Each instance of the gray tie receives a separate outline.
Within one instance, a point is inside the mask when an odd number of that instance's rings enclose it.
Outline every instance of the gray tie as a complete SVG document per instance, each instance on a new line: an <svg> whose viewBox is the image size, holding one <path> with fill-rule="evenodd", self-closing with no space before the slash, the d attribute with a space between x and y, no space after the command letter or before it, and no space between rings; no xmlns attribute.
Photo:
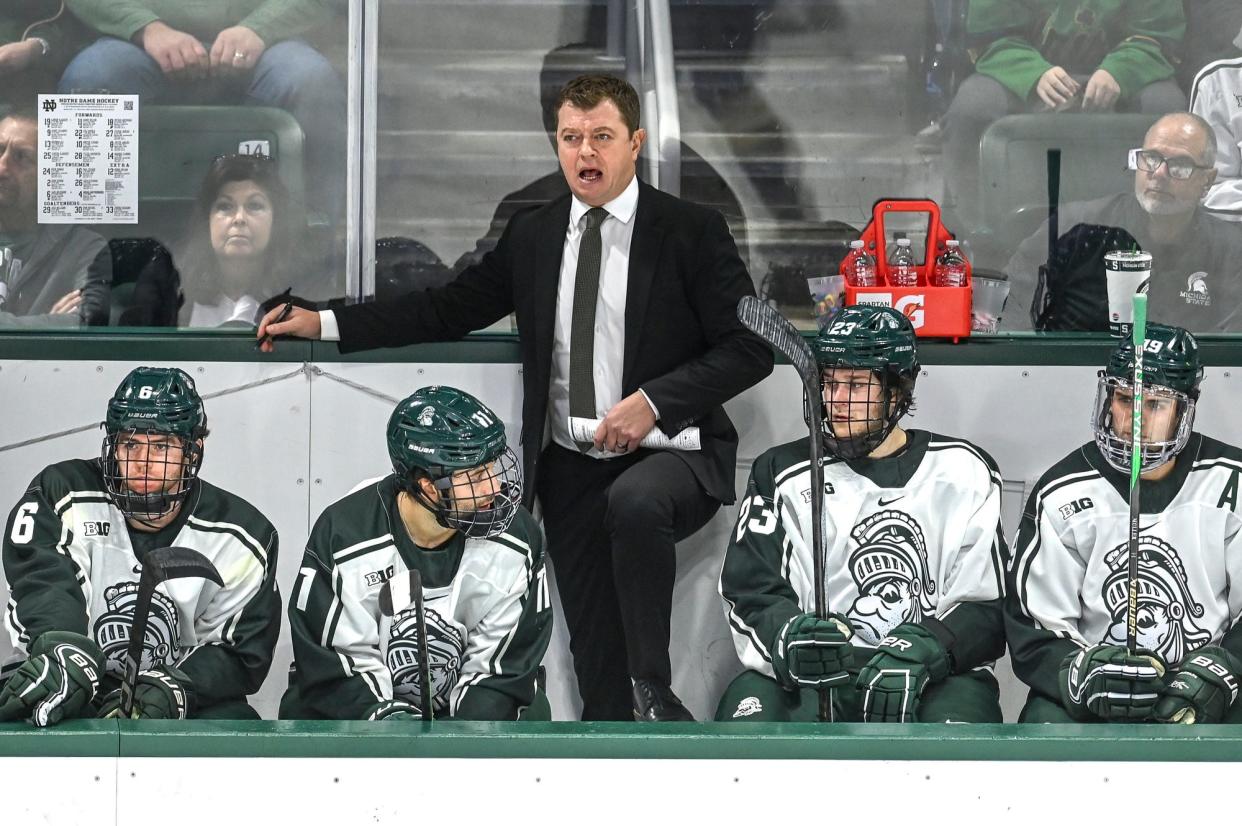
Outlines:
<svg viewBox="0 0 1242 826"><path fill-rule="evenodd" d="M570 336L569 407L571 416L594 419L596 415L593 360L594 354L595 320L601 267L602 245L600 226L609 213L603 208L595 207L586 212L586 225L581 238L578 254Z"/></svg>

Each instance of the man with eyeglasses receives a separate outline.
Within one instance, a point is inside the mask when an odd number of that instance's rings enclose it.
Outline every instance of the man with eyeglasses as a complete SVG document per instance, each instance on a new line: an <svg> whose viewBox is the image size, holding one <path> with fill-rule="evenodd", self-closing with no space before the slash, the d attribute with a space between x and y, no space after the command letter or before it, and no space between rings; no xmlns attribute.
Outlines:
<svg viewBox="0 0 1242 826"><path fill-rule="evenodd" d="M1138 247L1154 257L1150 294L1151 318L1198 332L1230 332L1242 329L1242 232L1202 209L1202 201L1215 180L1216 138L1210 126L1197 115L1182 112L1163 116L1148 130L1142 146L1130 151L1129 166L1135 173L1134 190L1090 202L1065 205L1059 211L1060 234L1049 261L1048 224L1022 243L1006 267L1011 283L1010 305L1006 308L1005 325L1010 329L1073 330L1107 330L1107 301L1103 258L1107 251Z"/></svg>
<svg viewBox="0 0 1242 826"><path fill-rule="evenodd" d="M104 238L83 225L39 224L38 183L38 122L33 108L18 108L0 119L0 327L59 328L108 324L113 261Z"/></svg>

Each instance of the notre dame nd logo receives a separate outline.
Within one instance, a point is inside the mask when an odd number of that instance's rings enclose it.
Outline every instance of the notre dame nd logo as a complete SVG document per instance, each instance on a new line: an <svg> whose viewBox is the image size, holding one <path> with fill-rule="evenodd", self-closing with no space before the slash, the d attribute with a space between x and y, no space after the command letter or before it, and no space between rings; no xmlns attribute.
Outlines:
<svg viewBox="0 0 1242 826"><path fill-rule="evenodd" d="M903 511L885 510L869 516L853 528L850 535L859 545L849 558L849 569L860 594L847 613L853 627L862 639L873 645L877 644L902 622L917 622L934 609L935 584L928 575L926 542L920 526L913 517Z"/></svg>
<svg viewBox="0 0 1242 826"><path fill-rule="evenodd" d="M106 673L119 679L123 677L125 660L133 620L138 588L136 581L109 586L104 593L107 609L97 620L94 627L94 635L106 658ZM180 654L178 638L178 613L174 602L158 590L152 593L150 616L145 633L140 670L147 670L176 660Z"/></svg>
<svg viewBox="0 0 1242 826"><path fill-rule="evenodd" d="M1194 622L1204 614L1203 606L1195 601L1189 589L1185 568L1173 546L1158 537L1140 535L1138 554L1138 581L1137 645L1158 654L1166 663L1178 663L1190 652L1207 643L1212 634ZM1126 645L1126 621L1128 566L1128 543L1123 542L1108 552L1103 559L1110 570L1103 587L1103 597L1112 620L1103 642Z"/></svg>
<svg viewBox="0 0 1242 826"><path fill-rule="evenodd" d="M432 685L432 705L435 710L447 710L451 690L457 684L462 666L465 644L464 630L450 618L445 618L428 604L425 608L425 620L429 653L429 668ZM421 680L418 664L418 645L415 610L411 607L394 616L389 636L386 659L393 681L394 699L406 702L421 710Z"/></svg>

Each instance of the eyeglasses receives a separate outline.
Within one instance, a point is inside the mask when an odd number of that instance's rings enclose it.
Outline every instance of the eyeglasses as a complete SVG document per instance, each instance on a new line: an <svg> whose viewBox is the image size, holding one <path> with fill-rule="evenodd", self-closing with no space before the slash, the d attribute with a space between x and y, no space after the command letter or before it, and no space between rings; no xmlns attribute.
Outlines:
<svg viewBox="0 0 1242 826"><path fill-rule="evenodd" d="M1214 167L1196 164L1192 159L1184 156L1171 158L1167 158L1155 150L1137 148L1129 150L1128 169L1132 171L1142 170L1153 175L1161 166L1165 164L1169 176L1176 180L1187 180L1198 170L1212 169Z"/></svg>

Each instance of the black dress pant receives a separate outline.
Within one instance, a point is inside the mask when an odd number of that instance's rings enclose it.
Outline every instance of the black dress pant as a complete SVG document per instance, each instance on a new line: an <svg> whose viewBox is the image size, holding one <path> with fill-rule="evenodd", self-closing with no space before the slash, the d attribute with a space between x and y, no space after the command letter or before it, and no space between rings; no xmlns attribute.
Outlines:
<svg viewBox="0 0 1242 826"><path fill-rule="evenodd" d="M669 651L671 603L676 571L675 544L706 524L722 503L707 494L686 464L670 452L641 450L627 456L602 461L551 443L541 457L537 486L549 554L554 566L583 706L582 720L632 720L631 678L671 682Z"/></svg>

